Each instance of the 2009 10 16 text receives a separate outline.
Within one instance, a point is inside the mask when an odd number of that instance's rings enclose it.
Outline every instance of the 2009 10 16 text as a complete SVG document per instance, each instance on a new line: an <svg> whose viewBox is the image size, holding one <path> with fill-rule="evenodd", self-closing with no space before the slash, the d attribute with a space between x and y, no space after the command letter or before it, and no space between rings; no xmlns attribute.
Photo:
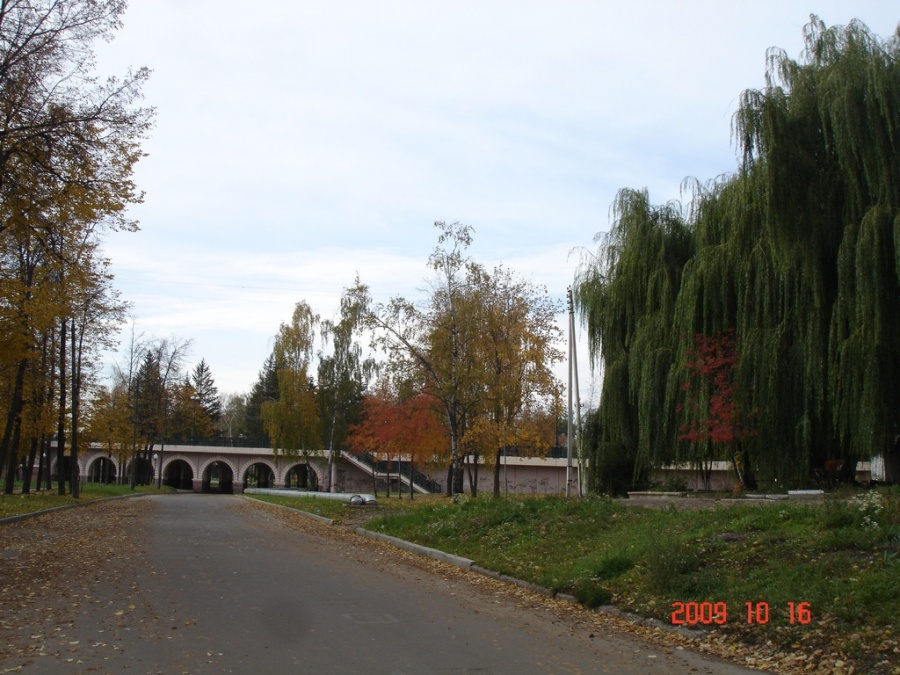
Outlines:
<svg viewBox="0 0 900 675"><path fill-rule="evenodd" d="M728 621L728 613L727 602L688 602L674 601L672 605L671 624L676 625L709 625L713 624L722 625ZM769 604L763 600L758 602L746 602L746 623L751 624L768 624L770 617L770 611ZM789 624L807 624L811 622L812 616L809 602L787 602Z"/></svg>

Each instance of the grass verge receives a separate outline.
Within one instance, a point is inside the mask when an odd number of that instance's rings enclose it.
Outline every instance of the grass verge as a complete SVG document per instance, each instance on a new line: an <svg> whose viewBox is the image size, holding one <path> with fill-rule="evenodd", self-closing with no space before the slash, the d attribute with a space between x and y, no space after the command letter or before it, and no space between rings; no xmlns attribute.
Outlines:
<svg viewBox="0 0 900 675"><path fill-rule="evenodd" d="M378 496L378 506L370 507L359 507L351 506L344 502L328 499L321 499L313 497L297 497L256 494L248 494L247 496L265 502L289 507L333 519L338 525L352 520L367 519L375 515L396 515L406 513L431 504L438 504L444 501L442 497L432 495L417 497L412 501L407 498L401 499L394 497L389 499L383 496Z"/></svg>
<svg viewBox="0 0 900 675"><path fill-rule="evenodd" d="M83 483L80 486L80 496L77 500L69 494L62 496L56 494L54 485L54 491L34 492L27 494L16 492L8 495L0 494L0 519L31 513L60 506L94 500L102 498L131 494L135 492L174 492L173 488L163 487L159 490L154 486L138 486L134 491L127 485Z"/></svg>
<svg viewBox="0 0 900 675"><path fill-rule="evenodd" d="M369 522L367 528L475 560L478 565L572 595L587 605L612 604L620 609L671 623L680 620L692 626L715 629L746 645L768 647L770 652L824 654L854 665L856 672L900 673L897 613L900 608L900 488L835 495L820 503L788 502L737 504L706 510L655 509L630 506L600 498L565 500L560 498L474 499L456 505L446 500L417 502L414 510L386 515Z"/></svg>

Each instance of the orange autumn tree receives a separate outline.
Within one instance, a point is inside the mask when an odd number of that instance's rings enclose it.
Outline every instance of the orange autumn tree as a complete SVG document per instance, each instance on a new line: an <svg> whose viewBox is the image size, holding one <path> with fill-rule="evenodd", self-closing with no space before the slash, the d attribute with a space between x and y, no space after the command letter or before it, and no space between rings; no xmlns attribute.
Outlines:
<svg viewBox="0 0 900 675"><path fill-rule="evenodd" d="M362 400L362 421L351 427L347 441L350 448L356 452L369 452L375 461L386 460L389 464L395 457L399 462L401 458L408 461L411 474L416 466L445 460L449 446L449 436L439 417L438 401L430 394L421 392L402 398L398 397L389 386L383 385ZM410 496L414 491L410 484Z"/></svg>
<svg viewBox="0 0 900 675"><path fill-rule="evenodd" d="M552 371L553 365L564 358L559 346L563 335L555 320L561 309L558 301L551 297L545 287L537 286L500 265L489 274L482 270L472 278L480 319L478 335L470 342L473 353L481 364L481 392L478 409L468 416L464 443L474 460L470 464L470 488L473 496L477 494L478 455L482 452L487 465L493 468L493 496L500 497L500 471L502 458L511 450L520 455L540 456L553 444L554 432L547 429L546 414L560 385Z"/></svg>

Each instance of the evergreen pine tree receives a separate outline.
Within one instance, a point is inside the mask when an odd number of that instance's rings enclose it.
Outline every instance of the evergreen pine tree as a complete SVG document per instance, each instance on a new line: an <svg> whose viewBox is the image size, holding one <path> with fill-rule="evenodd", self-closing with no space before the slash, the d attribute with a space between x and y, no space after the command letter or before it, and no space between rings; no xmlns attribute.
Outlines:
<svg viewBox="0 0 900 675"><path fill-rule="evenodd" d="M203 358L196 366L191 377L191 384L196 392L196 396L204 412L209 418L213 424L217 423L221 416L221 403L217 387L216 387L208 365Z"/></svg>

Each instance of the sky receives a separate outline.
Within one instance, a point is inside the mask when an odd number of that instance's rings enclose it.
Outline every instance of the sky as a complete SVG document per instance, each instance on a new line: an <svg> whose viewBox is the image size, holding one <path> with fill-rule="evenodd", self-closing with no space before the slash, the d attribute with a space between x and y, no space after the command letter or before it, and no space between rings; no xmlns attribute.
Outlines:
<svg viewBox="0 0 900 675"><path fill-rule="evenodd" d="M339 1L303 0L130 0L123 27L111 43L97 45L97 75L119 75L143 65L153 70L142 104L156 108L156 119L134 177L146 197L129 211L142 230L110 235L103 246L137 334L191 341L188 366L205 359L221 393L250 391L281 323L289 321L295 303L305 299L324 319L336 317L341 293L358 275L379 302L396 295L422 301L429 273L425 263L437 242L434 221L462 222L475 228L471 257L489 268L502 263L562 301L585 254L596 251L595 236L611 227L610 207L621 188L647 189L654 205L681 198L681 182L689 176L706 182L737 167L730 125L743 90L763 87L767 48L782 47L793 59L802 56L802 30L814 12L829 26L860 19L883 38L896 32L900 19L892 3L881 0L578 1L572 0ZM582 326L578 329L581 399L596 399Z"/></svg>

